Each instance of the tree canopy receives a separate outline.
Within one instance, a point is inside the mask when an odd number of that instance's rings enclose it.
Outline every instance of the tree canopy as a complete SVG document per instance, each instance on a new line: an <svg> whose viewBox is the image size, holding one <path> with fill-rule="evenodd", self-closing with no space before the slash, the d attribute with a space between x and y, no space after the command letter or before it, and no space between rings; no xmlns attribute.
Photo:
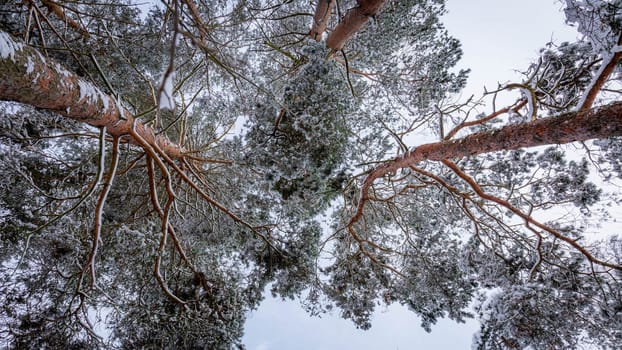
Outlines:
<svg viewBox="0 0 622 350"><path fill-rule="evenodd" d="M622 0L563 0L567 22L582 34L581 41L548 44L523 72L524 80L505 83L482 96L459 100L469 72L455 68L462 54L460 44L441 24L445 0L378 1L166 0L148 9L129 0L7 0L0 7L0 340L10 348L89 349L114 348L240 349L246 314L259 306L266 290L278 297L296 299L311 316L333 311L364 329L372 326L370 318L377 305L399 303L420 316L422 328L431 332L437 319L476 319L482 324L472 346L478 349L568 349L589 346L612 350L622 344L622 240L614 222L622 200L622 105L621 101ZM502 94L516 96L509 106L485 105L482 99Z"/></svg>

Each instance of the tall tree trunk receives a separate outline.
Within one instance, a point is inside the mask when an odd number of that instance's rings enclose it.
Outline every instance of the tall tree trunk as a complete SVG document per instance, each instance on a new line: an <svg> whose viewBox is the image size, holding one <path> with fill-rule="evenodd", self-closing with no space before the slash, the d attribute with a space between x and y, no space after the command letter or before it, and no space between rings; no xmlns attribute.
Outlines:
<svg viewBox="0 0 622 350"><path fill-rule="evenodd" d="M166 153L170 158L182 158L185 150L179 145L174 143L163 135L159 135L152 129L139 120L135 120L131 113L119 105L113 97L103 92L91 83L84 80L52 60L45 57L35 49L15 40L7 33L0 31L0 100L14 101L53 111L69 118L83 122L96 127L105 127L109 134L116 137L129 134L132 128L151 146L156 146ZM138 144L137 141L128 136L130 143Z"/></svg>
<svg viewBox="0 0 622 350"><path fill-rule="evenodd" d="M368 22L369 18L375 16L383 6L385 2L384 0L357 0L358 6L350 9L335 28L328 36L326 43L326 47L336 50L341 50L347 41Z"/></svg>

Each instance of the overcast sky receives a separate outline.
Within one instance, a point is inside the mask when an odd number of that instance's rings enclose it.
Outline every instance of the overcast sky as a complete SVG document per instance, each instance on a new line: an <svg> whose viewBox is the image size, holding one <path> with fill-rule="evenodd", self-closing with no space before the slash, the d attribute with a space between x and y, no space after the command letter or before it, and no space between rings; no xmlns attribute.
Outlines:
<svg viewBox="0 0 622 350"><path fill-rule="evenodd" d="M482 94L484 85L491 89L497 88L497 83L518 82L521 76L515 71L525 69L537 55L539 49L548 42L573 41L577 36L575 30L565 25L560 3L552 0L447 0L448 14L444 19L445 25L451 34L462 42L464 54L460 67L472 69L465 95ZM374 350L449 349L453 350L470 349L472 336L479 326L474 320L466 324L457 324L451 321L441 321L434 326L430 335L421 329L419 318L402 306L380 307L374 316L371 329L367 331L357 330L350 321L340 319L337 312L318 318L311 318L304 312L297 301L284 302L268 298L257 311L249 315L244 342L249 350L326 350L339 349Z"/></svg>

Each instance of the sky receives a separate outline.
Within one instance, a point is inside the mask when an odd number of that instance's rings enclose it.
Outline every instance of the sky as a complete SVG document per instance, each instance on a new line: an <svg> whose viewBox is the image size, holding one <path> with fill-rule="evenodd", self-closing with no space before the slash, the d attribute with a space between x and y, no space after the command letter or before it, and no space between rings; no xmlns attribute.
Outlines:
<svg viewBox="0 0 622 350"><path fill-rule="evenodd" d="M478 329L478 323L472 320L463 325L447 320L440 320L428 334L421 328L419 319L404 307L397 305L378 308L372 320L372 329L365 331L357 330L352 322L339 318L338 312L314 318L307 315L297 301L282 301L267 297L257 311L249 314L243 340L248 350L330 350L335 349L378 350L415 350L420 349L451 350L470 349L473 335ZM532 60L537 57L539 49L549 42L575 41L577 34L574 29L565 25L561 3L553 0L447 0L448 13L443 20L450 34L461 40L464 54L458 68L471 68L471 74L463 96L481 95L485 85L489 90L497 88L498 83L520 82L520 75L517 70L526 69ZM512 102L517 96L508 96Z"/></svg>

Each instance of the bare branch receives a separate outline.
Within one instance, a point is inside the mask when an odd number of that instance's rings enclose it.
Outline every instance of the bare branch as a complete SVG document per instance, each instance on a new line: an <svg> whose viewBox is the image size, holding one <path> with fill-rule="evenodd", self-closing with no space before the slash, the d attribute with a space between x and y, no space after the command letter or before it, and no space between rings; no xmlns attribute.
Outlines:
<svg viewBox="0 0 622 350"><path fill-rule="evenodd" d="M62 6L55 1L49 0L41 0L41 3L46 7L60 19L73 28L78 31L86 38L90 37L88 30L83 26L72 19L66 15L65 11ZM28 2L33 3L33 1L31 0Z"/></svg>
<svg viewBox="0 0 622 350"><path fill-rule="evenodd" d="M157 194L157 189L153 164L154 158L148 156L147 161L147 166L149 178L149 191L151 200L153 207L161 218L161 234L160 241L155 260L153 273L158 283L165 294L173 301L187 308L186 303L174 294L167 285L161 273L161 263L163 252L167 242L169 222L167 213L161 208ZM169 197L169 203L173 199ZM166 181L170 181L169 177ZM170 207L167 202L167 207Z"/></svg>
<svg viewBox="0 0 622 350"><path fill-rule="evenodd" d="M595 257L584 247L571 238L564 235L551 227L541 223L519 209L515 207L508 202L497 197L484 192L474 179L469 176L454 163L448 160L442 160L442 163L448 167L461 178L476 192L478 196L486 200L496 203L509 210L523 219L526 223L531 224L561 240L567 243L574 248L582 253L589 261L598 265L615 269L622 270L622 266L606 262Z"/></svg>
<svg viewBox="0 0 622 350"><path fill-rule="evenodd" d="M492 113L485 117L474 121L466 122L461 123L452 129L444 138L444 140L448 140L452 138L457 132L466 127L474 126L476 125L480 125L489 121L500 115L507 113L511 111L515 111L521 108L527 104L527 100L518 100L514 105L506 107L502 109Z"/></svg>
<svg viewBox="0 0 622 350"><path fill-rule="evenodd" d="M83 269L83 273L90 269L91 281L91 289L95 286L96 277L95 274L95 259L101 238L102 218L104 206L109 193L117 171L119 156L119 146L120 140L117 136L113 141L112 150L110 169L104 180L103 187L96 205L94 218L93 237L92 248L87 263ZM103 163L103 158L102 156L99 162ZM99 166L103 168L103 164Z"/></svg>

